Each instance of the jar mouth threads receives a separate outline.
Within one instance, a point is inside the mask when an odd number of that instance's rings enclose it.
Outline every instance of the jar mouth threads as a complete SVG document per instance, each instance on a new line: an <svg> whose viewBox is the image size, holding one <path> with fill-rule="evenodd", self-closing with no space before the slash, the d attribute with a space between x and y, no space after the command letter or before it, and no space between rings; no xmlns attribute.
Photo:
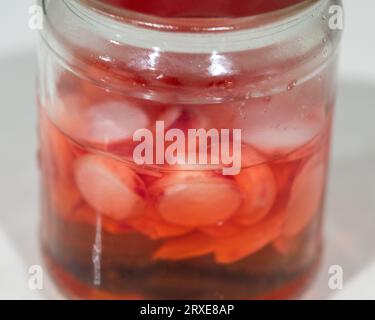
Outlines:
<svg viewBox="0 0 375 320"><path fill-rule="evenodd" d="M325 2L325 0L300 0L300 2L271 11L248 15L221 17L201 17L187 16L173 17L156 15L135 11L107 3L100 0L73 0L83 4L90 9L110 17L115 20L141 27L160 31L189 32L195 33L218 32L225 32L244 29L257 28L266 25L274 21L281 21L309 9L320 2Z"/></svg>

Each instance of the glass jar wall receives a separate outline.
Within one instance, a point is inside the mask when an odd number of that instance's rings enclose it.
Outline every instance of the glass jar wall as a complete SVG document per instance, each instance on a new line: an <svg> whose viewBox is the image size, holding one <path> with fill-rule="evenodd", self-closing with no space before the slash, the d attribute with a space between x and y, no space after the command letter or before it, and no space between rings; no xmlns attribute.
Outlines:
<svg viewBox="0 0 375 320"><path fill-rule="evenodd" d="M45 14L39 53L39 119L42 198L42 242L46 262L56 282L69 297L93 299L234 299L289 298L298 296L310 281L318 264L321 250L322 214L329 155L330 136L336 91L337 54L340 32L329 28L329 8L340 1L293 1L285 8L239 17L232 14L163 16L146 14L112 6L102 1L84 0L41 1Z"/></svg>

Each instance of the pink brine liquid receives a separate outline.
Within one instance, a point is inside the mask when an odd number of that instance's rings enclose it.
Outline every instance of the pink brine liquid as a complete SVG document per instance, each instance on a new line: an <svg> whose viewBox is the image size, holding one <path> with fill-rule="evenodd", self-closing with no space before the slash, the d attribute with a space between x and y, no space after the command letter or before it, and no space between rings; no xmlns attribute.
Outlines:
<svg viewBox="0 0 375 320"><path fill-rule="evenodd" d="M40 107L41 164L43 192L43 245L47 261L56 280L70 297L80 298L167 299L236 299L289 298L299 294L311 277L319 259L320 247L321 217L327 168L331 119L333 91L324 80L329 78L325 71L305 83L292 87L286 82L284 91L273 95L240 101L211 104L178 104L133 98L102 88L67 71L60 74L57 83L58 101ZM190 128L218 129L237 128L242 130L242 167L239 175L222 175L222 167L191 165L181 163L177 165L139 166L131 159L134 148L133 131L144 127L154 133L156 121L164 121L167 127L186 131ZM255 14L281 8L299 1L230 1L193 1L165 1L158 1L158 6L153 6L153 1L112 1L108 2L139 11L167 16L232 16ZM198 86L203 92L212 85L210 79L197 83L176 77L171 82L177 89L170 93L174 95L188 87ZM120 77L121 65L115 70L106 69L107 77L114 77L126 87L129 76ZM103 73L102 63L91 59L86 73ZM318 99L315 92L327 91L325 98ZM131 76L139 83L145 83L140 74Z"/></svg>
<svg viewBox="0 0 375 320"><path fill-rule="evenodd" d="M157 1L141 0L100 0L103 2L122 8L139 12L139 13L148 14L164 17L233 17L250 16L275 11L302 2L303 0L245 0L207 0L203 1L199 0L181 0L177 1L173 0L161 0Z"/></svg>

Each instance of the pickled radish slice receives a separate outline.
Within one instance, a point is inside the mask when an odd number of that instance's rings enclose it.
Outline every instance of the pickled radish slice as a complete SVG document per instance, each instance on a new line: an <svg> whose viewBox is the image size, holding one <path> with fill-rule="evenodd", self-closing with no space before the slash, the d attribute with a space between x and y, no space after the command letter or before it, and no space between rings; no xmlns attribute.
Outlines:
<svg viewBox="0 0 375 320"><path fill-rule="evenodd" d="M271 128L263 129L254 129L254 131L249 131L247 136L244 137L245 141L265 153L270 154L287 153L302 146L314 138L319 132L321 127L317 124L311 123L292 123L285 125L284 130Z"/></svg>
<svg viewBox="0 0 375 320"><path fill-rule="evenodd" d="M56 183L51 182L49 185L49 189L51 202L54 212L58 214L63 217L67 217L71 216L78 207L84 203L84 201L78 189L73 185L64 184L60 183Z"/></svg>
<svg viewBox="0 0 375 320"><path fill-rule="evenodd" d="M123 234L132 231L129 225L123 222L116 221L104 216L99 212L94 209L83 201L80 201L69 213L61 217L67 220L78 223L92 226L95 228L101 226L101 229L108 233L113 234Z"/></svg>
<svg viewBox="0 0 375 320"><path fill-rule="evenodd" d="M232 221L227 221L229 222L220 223L214 226L203 227L199 229L203 232L203 233L213 237L231 237L236 235L240 232L242 228L237 224Z"/></svg>
<svg viewBox="0 0 375 320"><path fill-rule="evenodd" d="M179 111L179 115L174 122L170 121L170 125L167 129L179 129L185 132L186 136L187 137L189 137L187 133L189 129L196 129L207 128L208 125L210 121L210 119L209 119L198 111L193 109L186 109L180 108ZM173 114L177 115L176 113L172 113L172 111L170 111L172 116ZM170 115L171 119L173 118Z"/></svg>
<svg viewBox="0 0 375 320"><path fill-rule="evenodd" d="M328 151L330 145L328 140L325 143L324 138L328 136L329 136L332 129L332 121L331 117L328 117L328 119L325 124L320 133L316 136L310 141L306 144L300 148L289 154L286 160L289 161L293 161L301 159L306 157L316 152L323 146L324 144Z"/></svg>
<svg viewBox="0 0 375 320"><path fill-rule="evenodd" d="M201 171L212 170L220 170L225 175L237 175L241 170L243 168L260 164L266 162L265 158L248 145L242 144L234 146L232 142L227 146L219 145L217 150L213 150L211 145L209 143L207 150L198 150L195 152L186 151L186 152L177 153L176 157L178 161L177 165L171 167L175 169L192 171L203 170ZM200 162L200 157L205 154L207 158L201 158L205 160ZM223 156L223 148L228 155ZM190 159L196 159L195 163L188 160ZM234 156L234 152L238 152L235 158Z"/></svg>
<svg viewBox="0 0 375 320"><path fill-rule="evenodd" d="M77 222L83 224L94 225L97 223L96 214L95 210L88 205L83 201L82 201L80 205L70 212L70 215L66 218L71 221Z"/></svg>
<svg viewBox="0 0 375 320"><path fill-rule="evenodd" d="M171 168L186 171L205 171L220 170L226 176L238 174L244 166L250 162L253 163L258 163L264 161L259 159L249 155L249 154L244 146L239 146L238 158L233 157L234 150L231 144L228 149L230 157L227 156L224 158L221 151L222 145L218 145L218 149L213 151L209 144L207 149L200 150L198 147L196 151L189 151L178 152L175 156L177 160L177 165L171 165Z"/></svg>
<svg viewBox="0 0 375 320"><path fill-rule="evenodd" d="M300 168L300 162L285 162L280 160L276 163L272 165L272 169L279 192L278 196L283 198L283 201L287 201L289 196L291 187L298 172Z"/></svg>
<svg viewBox="0 0 375 320"><path fill-rule="evenodd" d="M140 177L144 183L146 187L147 188L152 185L159 179L162 177L163 177L163 175L162 173L155 170L153 171L145 169L146 170L138 169L137 168L136 172ZM151 174L151 172L155 173L156 174Z"/></svg>
<svg viewBox="0 0 375 320"><path fill-rule="evenodd" d="M161 179L150 188L150 193L154 197L157 210L166 221L178 225L192 227L208 226L222 222L230 218L240 206L242 200L242 196L236 186L231 180L212 175L208 173L198 172L180 172L167 175Z"/></svg>
<svg viewBox="0 0 375 320"><path fill-rule="evenodd" d="M46 111L42 108L40 108L40 128L41 150L42 169L47 171L47 175L50 177L54 177L62 183L69 183L73 180L72 173L74 158L74 151L72 146L67 139L54 125L48 117Z"/></svg>
<svg viewBox="0 0 375 320"><path fill-rule="evenodd" d="M321 134L318 134L318 135L301 147L297 149L288 155L287 158L282 160L283 161L294 161L302 159L314 153L318 149L322 142L322 137L325 135Z"/></svg>
<svg viewBox="0 0 375 320"><path fill-rule="evenodd" d="M103 228L105 232L112 234L118 235L121 234L133 232L130 226L128 224L119 222L115 220L110 219L103 216L104 218L102 222L102 228Z"/></svg>
<svg viewBox="0 0 375 320"><path fill-rule="evenodd" d="M273 247L281 254L286 256L289 255L297 250L298 246L298 239L296 238L289 238L281 236L282 237L277 238L273 243Z"/></svg>
<svg viewBox="0 0 375 320"><path fill-rule="evenodd" d="M136 173L137 175L141 176L143 181L147 180L149 182L154 181L157 179L161 178L163 175L163 173L153 168L147 167L137 166L133 166L132 168Z"/></svg>
<svg viewBox="0 0 375 320"><path fill-rule="evenodd" d="M324 126L326 121L325 114L325 109L323 105L308 105L300 103L291 100L290 93L288 93L288 98L283 95L274 97L269 103L265 103L258 105L251 104L242 110L241 117L235 120L233 124L234 127L242 129L242 140L246 143L256 148L263 153L269 155L276 155L289 153L296 149L300 148L309 142L320 133Z"/></svg>
<svg viewBox="0 0 375 320"><path fill-rule="evenodd" d="M313 218L316 213L317 215L323 195L325 182L325 165L322 156L318 154L308 161L296 178L292 186L290 198L287 207L287 211L288 215L283 228L283 236L290 237L294 237L306 228Z"/></svg>
<svg viewBox="0 0 375 320"><path fill-rule="evenodd" d="M130 225L136 230L154 240L171 237L175 237L183 235L188 233L192 231L192 228L186 227L181 226L169 223L163 220L157 212L152 208L147 209L147 213L129 222Z"/></svg>
<svg viewBox="0 0 375 320"><path fill-rule="evenodd" d="M215 242L212 237L196 232L191 234L174 239L168 240L155 252L154 257L155 260L181 260L193 258L203 256L212 253L215 247Z"/></svg>
<svg viewBox="0 0 375 320"><path fill-rule="evenodd" d="M271 169L266 165L261 165L253 167L247 169L243 169L239 175L235 176L236 181L244 195L244 201L237 213L235 220L242 225L250 226L262 220L270 211L274 203L277 193L277 186Z"/></svg>
<svg viewBox="0 0 375 320"><path fill-rule="evenodd" d="M76 162L75 173L77 184L84 198L93 208L115 220L122 220L134 217L144 212L145 206L145 186L139 177L129 168L117 161L99 156L90 155L81 158Z"/></svg>
<svg viewBox="0 0 375 320"><path fill-rule="evenodd" d="M74 138L96 145L106 145L128 140L132 139L133 135L136 130L146 128L150 125L148 117L142 109L136 105L128 101L104 101L100 103L92 105L83 105L80 98L71 97L64 99L65 106L62 112L57 115L57 120L64 130Z"/></svg>
<svg viewBox="0 0 375 320"><path fill-rule="evenodd" d="M187 171L199 171L216 170L220 170L223 166L221 163L220 157L206 152L199 152L199 150L190 152L183 150L182 152L178 152L175 156L177 160L177 164L169 166L174 170ZM203 154L207 156L205 163L200 163L200 158Z"/></svg>
<svg viewBox="0 0 375 320"><path fill-rule="evenodd" d="M248 145L243 143L241 146L241 161L243 170L244 170L249 167L254 166L261 164L267 163L267 159L252 147Z"/></svg>
<svg viewBox="0 0 375 320"><path fill-rule="evenodd" d="M77 208L72 214L71 219L80 223L88 224L93 226L96 228L101 225L101 229L108 233L113 234L123 234L132 231L130 225L122 221L117 221L109 218L105 216L98 212L90 206L84 203L84 204Z"/></svg>
<svg viewBox="0 0 375 320"><path fill-rule="evenodd" d="M228 264L236 262L245 258L259 251L274 241L281 233L283 221L285 220L285 213L281 210L276 210L262 221L254 226L248 227L234 237L222 239L217 239L215 250L215 262L222 264Z"/></svg>
<svg viewBox="0 0 375 320"><path fill-rule="evenodd" d="M169 106L165 111L158 115L157 120L158 121L163 121L164 123L165 128L168 129L181 117L183 111L182 108L173 106Z"/></svg>

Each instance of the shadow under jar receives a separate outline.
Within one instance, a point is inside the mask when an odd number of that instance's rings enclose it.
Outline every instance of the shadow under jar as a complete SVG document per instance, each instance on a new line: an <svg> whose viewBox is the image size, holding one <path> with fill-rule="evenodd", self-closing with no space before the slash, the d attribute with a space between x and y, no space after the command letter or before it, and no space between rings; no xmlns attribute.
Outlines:
<svg viewBox="0 0 375 320"><path fill-rule="evenodd" d="M332 5L341 5L340 1L267 1L268 6L256 1L211 2L180 1L178 8L166 0L154 9L150 2L75 0L53 1L39 1L44 9L44 27L41 32L39 54L39 119L42 198L42 242L45 259L51 274L62 291L70 298L93 299L262 299L298 297L312 279L320 258L323 203L328 164L330 136L335 98L338 45L341 33L330 25L330 9ZM238 171L227 174L235 159Z"/></svg>

